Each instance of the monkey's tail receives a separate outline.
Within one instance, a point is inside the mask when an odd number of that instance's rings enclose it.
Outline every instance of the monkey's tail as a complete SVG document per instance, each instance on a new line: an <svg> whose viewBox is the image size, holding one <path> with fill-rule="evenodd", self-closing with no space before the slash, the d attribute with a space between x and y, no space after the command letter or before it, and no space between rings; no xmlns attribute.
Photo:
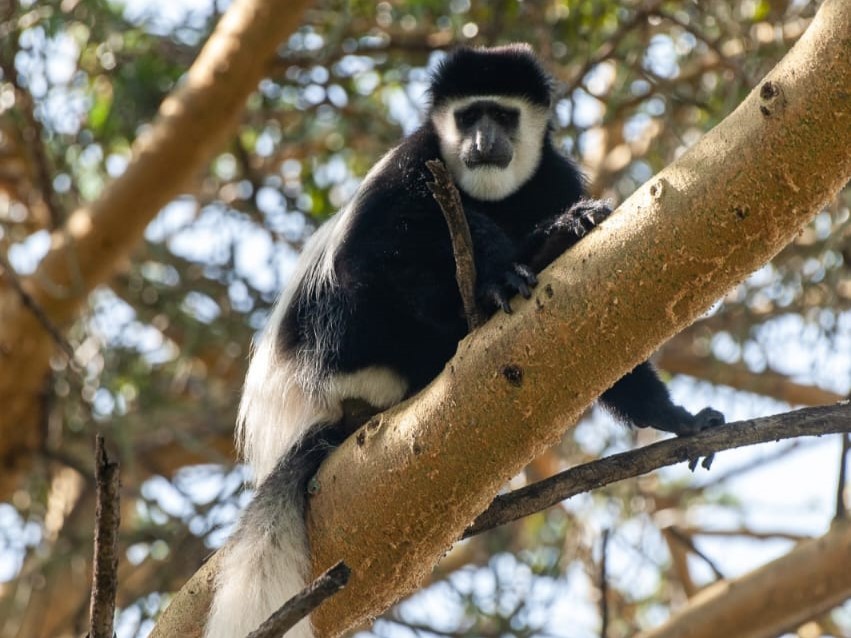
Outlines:
<svg viewBox="0 0 851 638"><path fill-rule="evenodd" d="M311 571L310 556L305 525L305 511L307 483L335 443L329 436L335 429L315 425L298 445L283 456L275 468L259 486L253 499L244 512L233 535L223 549L225 553L216 579L214 599L204 634L205 638L243 638L256 628L284 603L305 588ZM287 632L287 638L311 638L315 637L308 618Z"/></svg>

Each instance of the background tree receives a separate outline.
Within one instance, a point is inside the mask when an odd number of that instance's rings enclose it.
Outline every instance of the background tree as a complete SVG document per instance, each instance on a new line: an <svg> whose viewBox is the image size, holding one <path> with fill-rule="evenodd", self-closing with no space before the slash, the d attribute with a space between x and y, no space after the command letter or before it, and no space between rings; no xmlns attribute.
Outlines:
<svg viewBox="0 0 851 638"><path fill-rule="evenodd" d="M430 60L452 42L496 43L515 39L534 41L561 83L558 140L584 164L592 194L620 201L729 112L805 29L816 8L801 2L471 2L313 3L305 14L274 15L284 36L287 18L300 25L281 47L250 51L235 46L231 64L210 72L267 75L249 100L233 135L226 125L235 115L225 109L202 140L178 126L165 141L184 151L221 144L208 166L194 154L179 166L194 176L166 206L133 211L102 240L112 255L91 294L73 276L96 255L65 253L63 287L38 277L73 213L109 200L103 186L132 168L129 149L146 131L164 97L200 75L184 75L224 6L63 2L2 4L2 83L0 87L0 254L4 255L0 317L29 317L26 333L0 332L0 395L26 418L0 420L0 456L3 460L0 571L0 636L64 636L84 628L92 500L91 434L103 429L123 458L124 507L121 636L144 635L155 612L221 538L245 497L239 494L240 473L232 470L230 434L247 348L306 236L347 198L372 162L414 124ZM832 517L840 445L801 443L720 456L712 473L693 477L675 469L607 488L462 544L441 564L432 587L387 614L371 631L378 635L599 635L599 562L607 558L607 636L626 636L656 624L708 582L743 573L827 527ZM817 217L796 242L722 301L714 313L662 349L659 364L673 375L676 396L694 408L710 401L736 419L836 399L848 393L849 277L844 250L849 215L847 192ZM623 448L652 434L626 432L594 411L573 437L529 467L520 482ZM812 619L801 635L849 634L848 615L841 610ZM23 363L51 350L50 367L26 387ZM146 216L155 218L132 250L125 238ZM59 302L78 293L78 315Z"/></svg>

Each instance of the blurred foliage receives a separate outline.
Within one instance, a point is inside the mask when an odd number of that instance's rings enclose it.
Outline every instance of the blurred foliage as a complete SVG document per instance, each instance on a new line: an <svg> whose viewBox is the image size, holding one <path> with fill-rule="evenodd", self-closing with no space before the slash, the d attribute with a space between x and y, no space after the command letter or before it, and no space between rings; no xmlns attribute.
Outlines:
<svg viewBox="0 0 851 638"><path fill-rule="evenodd" d="M349 198L371 164L418 122L429 65L456 42L490 45L517 40L531 41L558 79L555 140L584 166L591 194L620 202L730 112L801 34L815 11L814 3L797 0L596 0L449 0L375 2L319 0L268 66L268 77L247 105L238 134L182 197L163 209L118 277L91 297L89 309L67 336L84 367L72 370L58 356L45 398L49 405L47 447L27 490L0 507L0 594L0 638L72 635L83 630L91 503L90 446L95 429L105 430L122 458L125 496L120 637L146 634L152 617L223 536L245 498L228 441L251 336L261 325L305 238ZM134 140L191 63L227 2L29 0L0 3L0 247L21 276L30 273L48 248L49 232L126 168ZM714 577L693 545L680 562L682 536L699 537L707 520L748 538L748 506L729 489L736 478L777 460L769 450L741 466L713 472L704 491L675 471L613 486L458 546L435 573L434 584L378 621L371 633L380 636L597 636L601 529L613 529L609 550L609 637L628 636L663 619L670 608ZM827 207L776 260L726 297L715 312L676 343L699 363L707 382L718 368L735 367L756 378L771 372L845 395L849 390L849 306L851 278L848 267L849 199L847 191ZM634 436L594 413L573 438L528 469L528 479L631 445ZM676 379L673 388L742 418L777 409L778 404L755 396L748 376L733 390ZM820 620L824 627L851 627L842 612ZM828 519L818 510L815 529ZM81 595L67 594L71 582Z"/></svg>

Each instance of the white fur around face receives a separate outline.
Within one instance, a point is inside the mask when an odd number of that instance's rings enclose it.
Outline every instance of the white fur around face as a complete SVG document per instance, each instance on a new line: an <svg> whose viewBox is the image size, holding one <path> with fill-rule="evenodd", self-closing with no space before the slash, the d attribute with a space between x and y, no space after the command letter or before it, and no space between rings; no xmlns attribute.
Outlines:
<svg viewBox="0 0 851 638"><path fill-rule="evenodd" d="M509 196L520 188L534 173L540 162L542 145L550 117L549 110L533 104L521 98L483 95L448 101L432 114L432 122L438 134L442 158L453 175L458 186L471 197L487 201L496 201ZM470 168L461 160L460 149L463 138L456 125L454 112L463 109L477 101L492 101L518 110L521 115L513 144L513 156L511 162L504 168L489 166Z"/></svg>

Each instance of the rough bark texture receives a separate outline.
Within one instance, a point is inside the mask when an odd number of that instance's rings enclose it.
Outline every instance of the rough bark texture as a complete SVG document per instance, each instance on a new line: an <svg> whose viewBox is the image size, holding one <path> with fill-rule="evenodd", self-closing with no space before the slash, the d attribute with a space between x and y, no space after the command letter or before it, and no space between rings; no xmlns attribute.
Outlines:
<svg viewBox="0 0 851 638"><path fill-rule="evenodd" d="M107 453L103 436L98 434L96 440L96 452L95 475L97 487L92 588L90 599L90 627L89 638L112 638L114 633L114 624L115 604L118 585L118 534L120 523L120 467L118 462L112 460Z"/></svg>
<svg viewBox="0 0 851 638"><path fill-rule="evenodd" d="M717 582L696 595L683 610L657 629L640 634L637 638L716 638L720 636L734 636L738 638L771 638L795 629L800 624L842 603L851 591L851 525L848 521L836 522L828 533L819 538L803 542L789 553L738 579Z"/></svg>
<svg viewBox="0 0 851 638"><path fill-rule="evenodd" d="M171 638L178 636L185 638L199 638L203 633L204 623L210 607L217 568L222 556L222 552L217 552L205 563L179 591L160 617L149 638Z"/></svg>
<svg viewBox="0 0 851 638"><path fill-rule="evenodd" d="M53 323L63 325L73 318L90 291L115 273L121 261L141 238L146 226L159 210L185 188L193 175L232 134L246 98L255 89L279 43L298 25L309 0L294 0L283 5L272 0L237 0L227 11L178 90L164 101L154 124L134 145L133 159L124 174L113 182L96 202L72 213L64 227L53 234L51 249L34 275L23 282L25 288ZM9 286L0 291L0 437L0 500L7 500L30 463L42 435L42 390L47 380L49 358L55 346L35 316L22 305L20 296Z"/></svg>
<svg viewBox="0 0 851 638"><path fill-rule="evenodd" d="M313 614L319 636L336 636L376 615L402 596L416 589L427 577L434 564L511 476L556 440L595 397L782 248L851 175L851 6L844 0L826 0L805 36L738 108L686 154L633 195L609 220L545 272L531 302L518 302L515 314L493 320L460 344L457 355L438 378L415 399L374 419L325 463L319 475L320 493L312 499L309 519L316 574L341 559L353 568L349 587Z"/></svg>

